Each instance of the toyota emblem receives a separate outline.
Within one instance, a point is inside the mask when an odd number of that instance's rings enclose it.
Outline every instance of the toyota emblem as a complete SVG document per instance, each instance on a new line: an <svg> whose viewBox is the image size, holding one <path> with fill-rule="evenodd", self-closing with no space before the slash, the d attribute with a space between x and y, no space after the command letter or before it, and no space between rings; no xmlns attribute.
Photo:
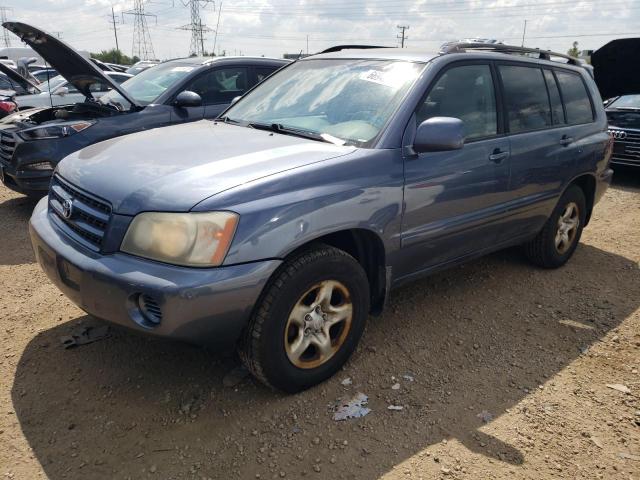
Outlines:
<svg viewBox="0 0 640 480"><path fill-rule="evenodd" d="M626 132L622 130L609 130L609 132L612 136L615 139L619 140L623 140L627 138L627 132Z"/></svg>
<svg viewBox="0 0 640 480"><path fill-rule="evenodd" d="M70 199L65 199L63 202L62 207L62 211L64 218L68 219L72 217L73 211L73 201Z"/></svg>

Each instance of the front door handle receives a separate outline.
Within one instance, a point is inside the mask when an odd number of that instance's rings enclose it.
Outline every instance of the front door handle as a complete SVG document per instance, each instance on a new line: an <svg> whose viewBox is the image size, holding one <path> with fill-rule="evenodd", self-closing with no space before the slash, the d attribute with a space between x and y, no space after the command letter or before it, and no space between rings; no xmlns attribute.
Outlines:
<svg viewBox="0 0 640 480"><path fill-rule="evenodd" d="M564 135L560 141L560 144L564 146L568 145L572 143L573 143L574 139L573 137L569 137L565 135L565 137Z"/></svg>
<svg viewBox="0 0 640 480"><path fill-rule="evenodd" d="M508 151L502 151L498 149L495 149L492 154L489 155L489 160L493 162L498 164L500 163L510 155Z"/></svg>

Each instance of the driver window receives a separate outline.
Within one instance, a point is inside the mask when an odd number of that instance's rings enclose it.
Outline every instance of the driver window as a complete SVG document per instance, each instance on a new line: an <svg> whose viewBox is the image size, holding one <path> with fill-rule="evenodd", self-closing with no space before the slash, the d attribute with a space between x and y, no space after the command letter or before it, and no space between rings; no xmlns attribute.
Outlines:
<svg viewBox="0 0 640 480"><path fill-rule="evenodd" d="M222 104L229 103L236 97L244 94L247 89L247 69L242 67L229 67L216 69L199 76L189 85L184 89L192 91L201 96L204 105Z"/></svg>
<svg viewBox="0 0 640 480"><path fill-rule="evenodd" d="M466 140L497 135L497 115L495 93L491 71L489 65L466 65L449 69L440 77L416 112L416 116L418 124L432 117L451 117L458 118L464 122L465 136Z"/></svg>

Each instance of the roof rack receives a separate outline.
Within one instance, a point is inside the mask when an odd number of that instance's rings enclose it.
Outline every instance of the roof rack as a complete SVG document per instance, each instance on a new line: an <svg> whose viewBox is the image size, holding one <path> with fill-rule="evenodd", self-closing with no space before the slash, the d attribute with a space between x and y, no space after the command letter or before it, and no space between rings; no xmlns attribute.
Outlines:
<svg viewBox="0 0 640 480"><path fill-rule="evenodd" d="M349 49L363 49L386 48L392 48L392 47L373 45L338 45L326 49L320 52L318 52L319 54L330 53L336 52Z"/></svg>
<svg viewBox="0 0 640 480"><path fill-rule="evenodd" d="M475 42L471 43L457 42L451 42L443 45L440 52L441 54L458 53L463 53L469 50L476 50L491 51L508 54L537 54L539 59L547 60L551 60L551 57L558 57L566 59L568 64L582 66L580 60L565 54L535 48L521 47L495 43L487 43Z"/></svg>

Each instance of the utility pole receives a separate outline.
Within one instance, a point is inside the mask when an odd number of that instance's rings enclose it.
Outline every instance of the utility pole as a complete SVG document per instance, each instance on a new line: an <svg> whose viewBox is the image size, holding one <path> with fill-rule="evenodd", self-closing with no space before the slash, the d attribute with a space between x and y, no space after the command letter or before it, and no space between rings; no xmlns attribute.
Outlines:
<svg viewBox="0 0 640 480"><path fill-rule="evenodd" d="M2 6L0 6L0 12L1 22L3 23L7 21L7 13L11 12L14 10L10 7ZM3 42L5 47L11 47L11 42L8 30L3 28Z"/></svg>
<svg viewBox="0 0 640 480"><path fill-rule="evenodd" d="M527 21L525 18L524 23L524 25L522 38L522 42L521 46L524 47L525 37L526 33Z"/></svg>
<svg viewBox="0 0 640 480"><path fill-rule="evenodd" d="M216 47L218 32L220 23L220 19L222 10L222 0L220 0L220 2L218 8L218 13L217 22L215 30L214 40L213 49L213 53L214 57L216 55L215 51Z"/></svg>
<svg viewBox="0 0 640 480"><path fill-rule="evenodd" d="M401 48L404 48L405 44L405 41L409 38L405 35L406 29L407 31L410 27L407 25L397 25L397 27L400 31L400 35L397 35L397 38L400 39L401 43Z"/></svg>
<svg viewBox="0 0 640 480"><path fill-rule="evenodd" d="M109 20L109 23L112 24L113 29L115 38L116 50L120 51L119 50L119 47L117 33L117 25L118 23L115 16L113 4L111 7L111 20Z"/></svg>
<svg viewBox="0 0 640 480"><path fill-rule="evenodd" d="M179 27L179 29L191 31L191 39L189 51L190 55L202 56L205 52L204 45L204 32L208 32L212 30L207 26L203 25L200 13L200 7L205 8L209 4L214 4L214 0L187 0L189 1L183 5L189 6L190 10L191 20L190 24Z"/></svg>
<svg viewBox="0 0 640 480"><path fill-rule="evenodd" d="M56 38L61 39L62 37L62 32L60 31L53 31L55 32L51 32L51 34L55 35Z"/></svg>
<svg viewBox="0 0 640 480"><path fill-rule="evenodd" d="M132 56L136 56L142 60L151 60L155 59L155 56L147 24L147 17L151 16L155 18L157 23L157 18L154 14L145 13L144 0L134 0L134 6L133 10L123 12L123 21L124 19L124 15L134 15L134 30L133 39Z"/></svg>

